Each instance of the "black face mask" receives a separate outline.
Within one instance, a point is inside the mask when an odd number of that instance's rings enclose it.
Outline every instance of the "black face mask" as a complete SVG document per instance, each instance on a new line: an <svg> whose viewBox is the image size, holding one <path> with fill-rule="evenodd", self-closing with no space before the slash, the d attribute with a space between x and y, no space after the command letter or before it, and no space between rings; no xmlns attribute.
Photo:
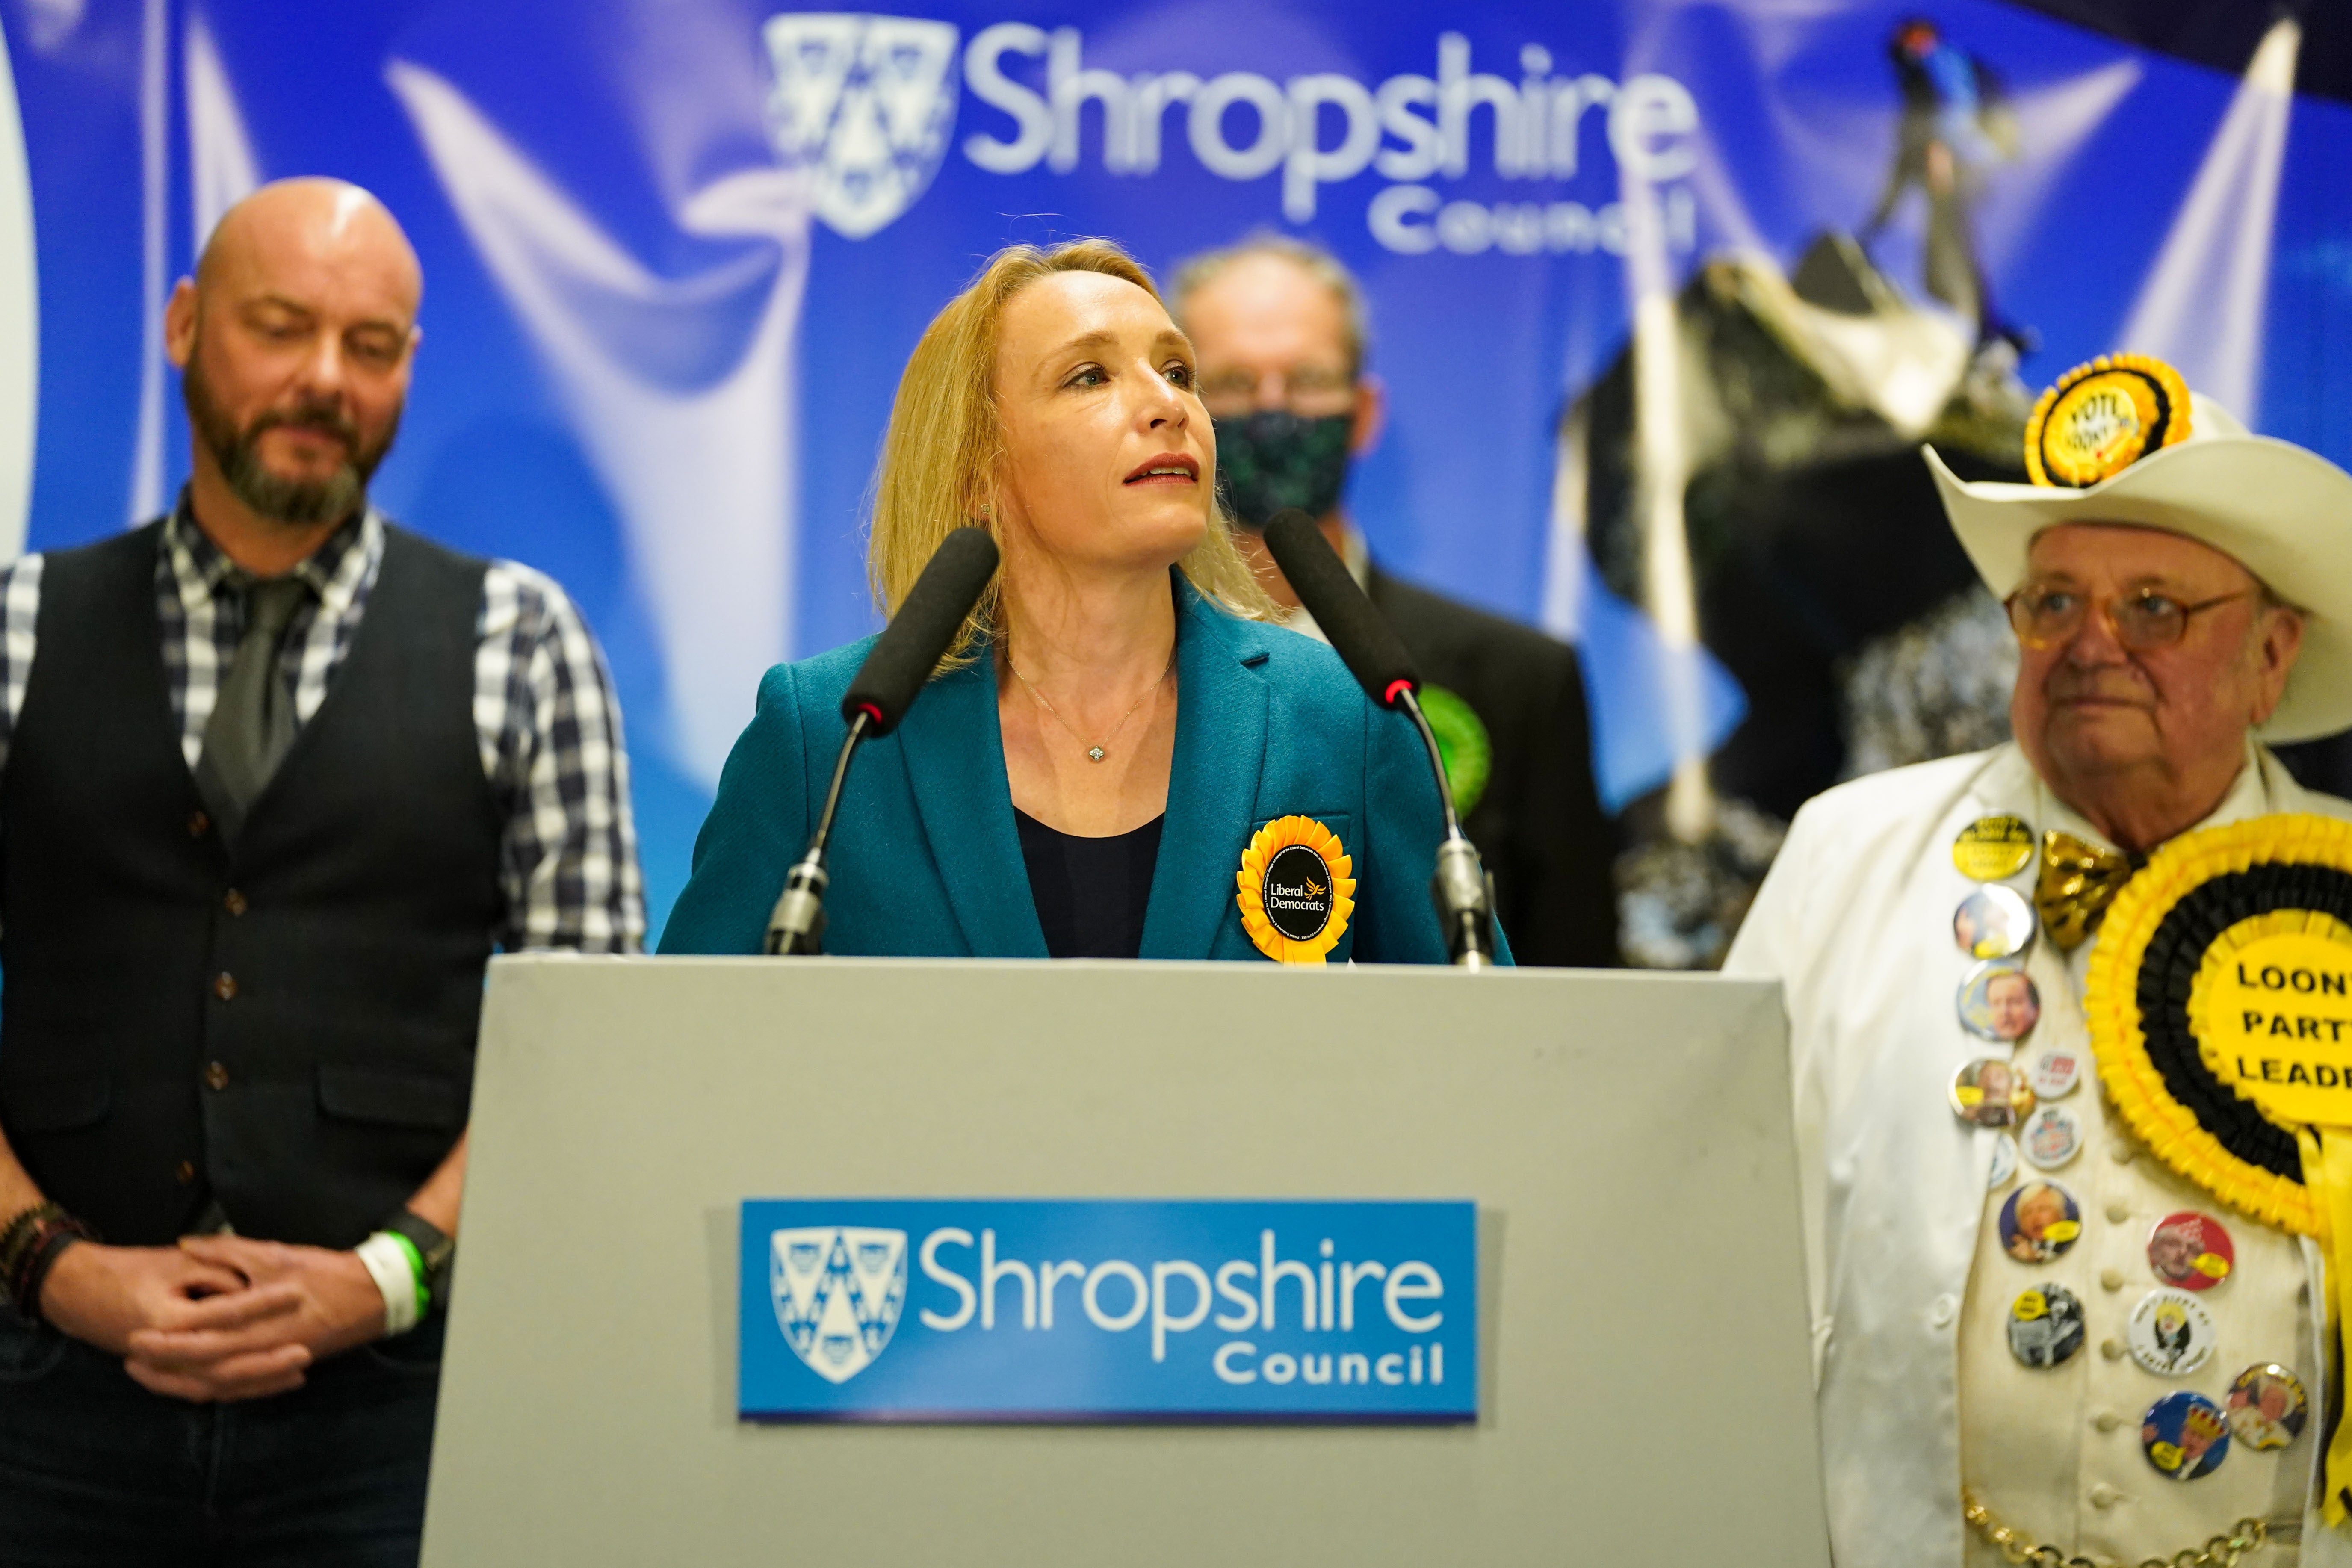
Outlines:
<svg viewBox="0 0 2352 1568"><path fill-rule="evenodd" d="M1278 511L1295 507L1319 520L1339 505L1349 468L1353 416L1344 414L1311 419L1274 409L1213 421L1221 489L1230 512L1244 526L1261 530Z"/></svg>

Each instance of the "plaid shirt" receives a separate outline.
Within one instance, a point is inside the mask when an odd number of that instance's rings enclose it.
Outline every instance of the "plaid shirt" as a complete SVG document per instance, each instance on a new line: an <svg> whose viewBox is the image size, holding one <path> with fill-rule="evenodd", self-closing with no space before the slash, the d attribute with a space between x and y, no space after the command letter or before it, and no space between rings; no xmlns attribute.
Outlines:
<svg viewBox="0 0 2352 1568"><path fill-rule="evenodd" d="M493 938L503 949L564 948L593 952L631 952L642 947L645 919L619 710L597 646L562 590L544 574L502 560L487 567L478 624L473 710L483 769L505 811L499 873L505 905ZM238 570L194 523L184 500L165 524L154 580L163 659L186 763L195 768L220 687L244 630L244 597L234 586ZM373 510L332 536L295 571L314 591L287 628L279 672L291 689L298 728L316 713L350 648L381 566L386 534ZM43 559L36 553L0 570L0 767L4 767L34 662Z"/></svg>

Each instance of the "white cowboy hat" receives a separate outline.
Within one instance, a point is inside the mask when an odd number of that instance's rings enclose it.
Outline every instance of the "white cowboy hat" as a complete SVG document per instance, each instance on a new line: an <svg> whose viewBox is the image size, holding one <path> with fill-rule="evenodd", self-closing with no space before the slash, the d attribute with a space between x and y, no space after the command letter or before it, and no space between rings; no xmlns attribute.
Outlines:
<svg viewBox="0 0 2352 1568"><path fill-rule="evenodd" d="M2031 542L2042 530L2065 522L2125 523L2166 531L2201 542L2231 556L2306 617L2301 651L2280 705L2257 733L2273 743L2309 739L2352 728L2352 476L2325 458L2285 441L2254 435L2219 404L2191 393L2189 434L2142 456L2088 487L1962 481L1930 447L1922 447L1955 532L1984 583L2004 600L2025 581Z"/></svg>

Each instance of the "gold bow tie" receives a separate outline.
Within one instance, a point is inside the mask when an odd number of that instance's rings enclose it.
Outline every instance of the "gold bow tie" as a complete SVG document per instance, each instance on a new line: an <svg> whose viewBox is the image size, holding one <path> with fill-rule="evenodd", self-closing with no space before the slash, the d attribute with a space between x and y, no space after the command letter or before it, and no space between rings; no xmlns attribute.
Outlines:
<svg viewBox="0 0 2352 1568"><path fill-rule="evenodd" d="M2138 867L2118 852L2103 849L2062 831L2049 830L2043 836L2042 858L2033 898L2047 934L2062 952L2071 952L2096 930L2110 902Z"/></svg>

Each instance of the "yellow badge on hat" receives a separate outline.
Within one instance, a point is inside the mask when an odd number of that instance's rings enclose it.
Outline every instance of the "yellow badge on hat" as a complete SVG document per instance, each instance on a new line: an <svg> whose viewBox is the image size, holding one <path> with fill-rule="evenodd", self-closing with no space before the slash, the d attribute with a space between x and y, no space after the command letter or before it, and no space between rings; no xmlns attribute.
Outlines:
<svg viewBox="0 0 2352 1568"><path fill-rule="evenodd" d="M2184 380L2172 366L2147 355L2104 356L2070 371L2042 395L2027 421L2024 460L2033 484L2048 487L2088 488L2116 475L2147 454L2186 439L2190 430L2190 396Z"/></svg>
<svg viewBox="0 0 2352 1568"><path fill-rule="evenodd" d="M1323 963L1344 934L1353 910L1352 860L1336 835L1314 818L1293 815L1270 821L1256 832L1244 852L1236 878L1237 898L1244 930L1260 951L1279 963Z"/></svg>

